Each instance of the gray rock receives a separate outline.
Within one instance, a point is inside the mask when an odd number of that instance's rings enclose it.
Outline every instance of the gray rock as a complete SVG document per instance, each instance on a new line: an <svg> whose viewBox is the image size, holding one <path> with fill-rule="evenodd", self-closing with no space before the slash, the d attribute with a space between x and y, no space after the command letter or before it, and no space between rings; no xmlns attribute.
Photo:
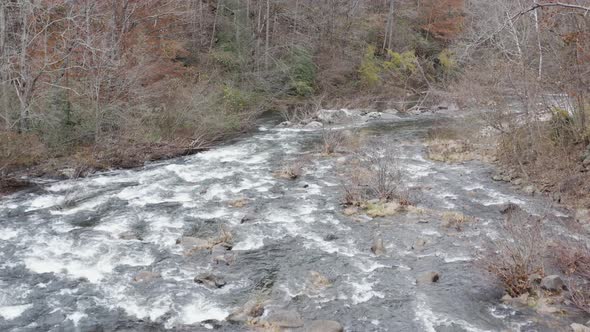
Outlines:
<svg viewBox="0 0 590 332"><path fill-rule="evenodd" d="M492 180L497 181L501 181L503 180L503 176L499 174L496 174L492 176Z"/></svg>
<svg viewBox="0 0 590 332"><path fill-rule="evenodd" d="M571 327L573 332L590 332L590 328L584 325L576 323L573 323L569 326Z"/></svg>
<svg viewBox="0 0 590 332"><path fill-rule="evenodd" d="M212 262L216 264L224 264L229 266L230 265L235 262L235 255L228 253L227 253L223 255L212 256Z"/></svg>
<svg viewBox="0 0 590 332"><path fill-rule="evenodd" d="M366 117L369 119L378 119L382 117L382 113L380 112L371 112L366 115Z"/></svg>
<svg viewBox="0 0 590 332"><path fill-rule="evenodd" d="M255 217L252 215L249 214L245 215L241 218L240 223L242 224L255 220Z"/></svg>
<svg viewBox="0 0 590 332"><path fill-rule="evenodd" d="M533 274L529 276L529 279L535 283L540 284L542 280L542 276L539 274Z"/></svg>
<svg viewBox="0 0 590 332"><path fill-rule="evenodd" d="M222 278L208 273L202 273L204 274L197 275L194 279L195 283L202 284L210 288L221 288L226 285L226 281Z"/></svg>
<svg viewBox="0 0 590 332"><path fill-rule="evenodd" d="M344 110L320 110L318 113L318 119L325 123L334 123L341 122L345 120L350 117L350 113L348 111Z"/></svg>
<svg viewBox="0 0 590 332"><path fill-rule="evenodd" d="M281 328L296 328L303 327L304 322L298 312L291 310L280 310L282 311L277 311L270 314L266 320L269 323L273 326Z"/></svg>
<svg viewBox="0 0 590 332"><path fill-rule="evenodd" d="M284 127L282 128L290 127L292 126L292 122L288 121L283 121L285 122L281 122L278 126L279 127Z"/></svg>
<svg viewBox="0 0 590 332"><path fill-rule="evenodd" d="M541 280L541 288L551 291L561 291L564 287L564 283L560 276L556 275L551 275L546 277Z"/></svg>
<svg viewBox="0 0 590 332"><path fill-rule="evenodd" d="M317 121L313 121L304 126L304 128L309 129L321 129L323 126L323 124Z"/></svg>
<svg viewBox="0 0 590 332"><path fill-rule="evenodd" d="M76 173L76 169L74 168L64 168L59 171L60 174L65 177L70 179L75 177Z"/></svg>
<svg viewBox="0 0 590 332"><path fill-rule="evenodd" d="M585 167L590 167L590 156L588 157L587 157L582 161L582 165Z"/></svg>
<svg viewBox="0 0 590 332"><path fill-rule="evenodd" d="M328 234L326 235L325 235L323 239L325 240L323 241L333 241L338 239L338 236L334 234Z"/></svg>
<svg viewBox="0 0 590 332"><path fill-rule="evenodd" d="M416 279L416 283L419 284L425 284L434 283L438 282L440 278L440 274L437 272L427 272L422 274Z"/></svg>
<svg viewBox="0 0 590 332"><path fill-rule="evenodd" d="M383 239L380 237L376 237L378 238L375 238L371 247L371 252L378 256L386 253L386 250L383 243Z"/></svg>
<svg viewBox="0 0 590 332"><path fill-rule="evenodd" d="M521 178L516 178L512 180L512 182L513 184L518 186L522 184L523 183L523 179Z"/></svg>
<svg viewBox="0 0 590 332"><path fill-rule="evenodd" d="M305 331L308 332L343 332L343 328L341 324L335 321L327 320L315 320L317 321L313 321L306 327Z"/></svg>
<svg viewBox="0 0 590 332"><path fill-rule="evenodd" d="M161 274L159 273L148 271L140 271L133 277L133 281L138 283L141 282L141 283L146 282L150 282L161 278Z"/></svg>

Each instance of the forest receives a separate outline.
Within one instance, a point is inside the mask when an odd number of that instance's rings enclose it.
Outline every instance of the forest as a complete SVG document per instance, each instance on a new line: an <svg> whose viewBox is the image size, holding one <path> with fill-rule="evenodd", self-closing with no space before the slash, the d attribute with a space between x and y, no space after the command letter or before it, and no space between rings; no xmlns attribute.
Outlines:
<svg viewBox="0 0 590 332"><path fill-rule="evenodd" d="M93 331L162 330L193 331L195 327L225 331L250 330L273 331L428 331L547 330L590 331L590 247L590 0L0 0L0 261L12 262L0 266L0 328ZM16 279L30 292L16 296ZM71 294L51 292L76 285ZM59 301L63 318L51 311Z"/></svg>
<svg viewBox="0 0 590 332"><path fill-rule="evenodd" d="M586 6L576 1L563 2L431 0L367 1L354 0L296 1L266 1L251 0L45 1L5 0L0 9L0 105L0 150L2 157L0 172L5 175L31 167L36 175L57 175L59 168L72 167L77 175L108 168L138 166L143 162L197 151L248 129L255 118L265 111L288 113L318 105L367 107L387 105L403 111L418 104L433 103L442 93L471 107L476 103L493 106L497 118L505 111L508 95L520 99L532 113L543 92L570 95L571 112L555 119L565 125L563 140L588 141L587 108L589 45ZM512 128L497 128L504 132L509 129L519 145L540 144L531 132L521 135ZM536 158L542 147L532 146L524 155L518 151L507 159Z"/></svg>

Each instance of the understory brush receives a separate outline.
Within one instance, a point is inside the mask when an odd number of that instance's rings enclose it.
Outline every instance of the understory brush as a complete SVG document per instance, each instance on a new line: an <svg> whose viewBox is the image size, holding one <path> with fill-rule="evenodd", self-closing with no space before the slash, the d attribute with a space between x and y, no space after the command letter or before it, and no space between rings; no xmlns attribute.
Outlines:
<svg viewBox="0 0 590 332"><path fill-rule="evenodd" d="M554 258L555 263L568 278L567 286L570 293L570 301L579 309L590 314L590 250L587 245L579 242L560 242L556 247Z"/></svg>

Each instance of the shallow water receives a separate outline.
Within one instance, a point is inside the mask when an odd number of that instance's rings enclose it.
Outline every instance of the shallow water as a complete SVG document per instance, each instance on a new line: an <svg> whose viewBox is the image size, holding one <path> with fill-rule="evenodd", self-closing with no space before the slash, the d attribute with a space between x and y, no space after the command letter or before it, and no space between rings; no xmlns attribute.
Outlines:
<svg viewBox="0 0 590 332"><path fill-rule="evenodd" d="M405 214L378 220L356 221L342 214L339 169L343 157L313 157L300 178L292 182L272 176L280 165L310 151L319 137L319 131L274 128L271 123L263 124L255 134L219 148L193 156L152 164L140 169L106 173L83 179L48 183L40 190L17 193L0 201L0 331L206 331L212 329L227 331L248 330L243 326L224 321L231 312L253 298L268 299L267 312L279 308L296 309L305 320L328 319L340 321L347 331L443 331L554 330L547 322L528 311L518 311L498 304L502 292L473 262L475 255L498 235L501 205L512 201L532 214L547 215L559 222L565 215L541 198L531 198L490 179L491 167L478 162L451 165L425 160L422 142L428 128L453 119L440 115L421 115L366 125L356 129L358 133L396 146L411 192L415 192L420 208L460 211L477 219L460 232L445 230L435 218L419 214ZM175 240L183 236L211 237L217 234L222 225L234 235L233 264L216 264L206 252L186 256ZM228 285L212 290L192 281L201 272L213 272L224 277ZM416 285L415 278L425 271L439 271L443 277L433 285ZM319 289L310 285L310 271L317 271L332 281L332 287ZM388 253L376 258L369 249L376 234L382 236ZM159 272L162 277L146 284L131 281L139 271ZM424 249L411 249L417 238L427 241ZM231 207L231 201L246 199L244 207ZM137 235L137 239L120 239L130 231Z"/></svg>

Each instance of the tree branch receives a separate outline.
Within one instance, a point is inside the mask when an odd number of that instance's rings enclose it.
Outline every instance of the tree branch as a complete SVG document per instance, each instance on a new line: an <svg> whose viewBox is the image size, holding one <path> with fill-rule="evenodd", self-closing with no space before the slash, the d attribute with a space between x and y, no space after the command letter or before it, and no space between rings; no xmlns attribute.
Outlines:
<svg viewBox="0 0 590 332"><path fill-rule="evenodd" d="M567 8L585 11L586 13L583 15L587 15L590 11L590 7L587 7L579 5L558 2L554 3L535 3L534 5L527 9L518 13L510 19L514 20L523 15L539 8L552 7L558 7Z"/></svg>

